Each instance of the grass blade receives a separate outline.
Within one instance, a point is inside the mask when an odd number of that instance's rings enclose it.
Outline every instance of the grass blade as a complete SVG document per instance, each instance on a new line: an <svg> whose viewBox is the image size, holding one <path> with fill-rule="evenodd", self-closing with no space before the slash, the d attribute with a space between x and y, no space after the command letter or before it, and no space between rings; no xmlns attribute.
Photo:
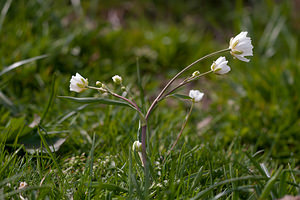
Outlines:
<svg viewBox="0 0 300 200"><path fill-rule="evenodd" d="M93 166L94 155L95 143L95 132L93 135L92 145L89 157L90 157L89 168L89 177L90 175L89 179L88 194L88 199L90 200L91 198L91 190L92 182Z"/></svg>
<svg viewBox="0 0 300 200"><path fill-rule="evenodd" d="M48 188L51 189L51 186L49 185L45 185L41 186L33 186L25 187L24 189L20 189L12 191L8 193L4 194L3 199L5 199L11 196L27 191L36 190L44 189Z"/></svg>
<svg viewBox="0 0 300 200"><path fill-rule="evenodd" d="M129 192L129 199L132 199L133 190L132 183L133 185L132 181L132 177L131 179L132 175L132 156L131 147L129 147L129 171L128 176Z"/></svg>
<svg viewBox="0 0 300 200"><path fill-rule="evenodd" d="M274 175L274 176L271 177L264 188L260 197L259 200L263 200L268 198L267 197L269 196L271 190L277 179L281 173L282 169L282 166L281 166Z"/></svg>
<svg viewBox="0 0 300 200"><path fill-rule="evenodd" d="M252 163L257 169L260 173L262 175L266 177L267 177L267 175L264 170L263 170L261 166L249 153L245 152L244 152L247 157L249 158Z"/></svg>
<svg viewBox="0 0 300 200"><path fill-rule="evenodd" d="M129 191L125 188L121 187L114 184L101 183L97 182L93 182L91 185L91 187L97 188L101 189L106 190L117 192L122 192L126 193Z"/></svg>
<svg viewBox="0 0 300 200"><path fill-rule="evenodd" d="M0 177L1 175L7 167L17 154L23 147L23 145L19 147L13 154L6 162L1 164L2 166L2 168L0 170Z"/></svg>
<svg viewBox="0 0 300 200"><path fill-rule="evenodd" d="M234 178L225 180L217 183L211 186L197 194L195 197L191 198L191 200L194 200L199 199L204 196L208 193L210 192L217 187L221 186L222 185L230 183L239 181L254 180L258 180L265 179L265 177L259 176L243 176L245 177Z"/></svg>
<svg viewBox="0 0 300 200"><path fill-rule="evenodd" d="M53 162L59 173L60 177L64 177L64 175L59 165L58 164L57 160L55 156L51 151L49 146L45 138L41 132L40 131L40 125L38 128L38 133L41 139L42 143L45 147L48 153L53 161Z"/></svg>
<svg viewBox="0 0 300 200"><path fill-rule="evenodd" d="M140 98L142 107L142 111L145 112L145 102L144 89L143 89L141 76L139 63L139 59L137 57L136 63L137 61L137 84L140 91Z"/></svg>
<svg viewBox="0 0 300 200"><path fill-rule="evenodd" d="M55 73L52 78L51 91L49 100L45 109L42 116L40 121L39 124L41 125L47 114L52 103L54 98L53 99L55 92Z"/></svg>
<svg viewBox="0 0 300 200"><path fill-rule="evenodd" d="M49 56L47 55L40 55L42 56L38 56L31 58L16 62L17 63L14 63L11 65L5 68L0 72L0 76L1 76L10 71L19 67L23 65L34 61L37 60L47 57Z"/></svg>
<svg viewBox="0 0 300 200"><path fill-rule="evenodd" d="M12 0L7 0L4 5L1 11L0 22L0 31L1 31L3 23L5 19L7 13L9 9L12 2Z"/></svg>

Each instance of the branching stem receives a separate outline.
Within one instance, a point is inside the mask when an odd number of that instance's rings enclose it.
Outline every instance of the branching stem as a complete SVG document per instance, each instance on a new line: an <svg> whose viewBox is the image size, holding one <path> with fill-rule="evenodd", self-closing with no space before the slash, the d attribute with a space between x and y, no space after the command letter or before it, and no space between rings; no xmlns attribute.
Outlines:
<svg viewBox="0 0 300 200"><path fill-rule="evenodd" d="M186 71L192 67L194 65L203 60L207 58L215 55L221 53L225 52L230 51L229 47L228 49L225 49L211 53L195 61L189 65L187 66L173 77L162 90L153 102L149 108L146 114L145 119L147 120L152 111L156 105L157 104L164 93L175 80Z"/></svg>

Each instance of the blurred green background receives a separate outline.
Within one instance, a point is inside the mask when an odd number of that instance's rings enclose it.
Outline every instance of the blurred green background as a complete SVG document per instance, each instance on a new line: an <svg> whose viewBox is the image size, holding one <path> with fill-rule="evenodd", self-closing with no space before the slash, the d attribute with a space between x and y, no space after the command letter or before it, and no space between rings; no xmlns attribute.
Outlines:
<svg viewBox="0 0 300 200"><path fill-rule="evenodd" d="M76 103L65 101L56 97L65 95L76 96L96 96L94 92L88 91L79 95L69 91L69 79L77 72L88 78L91 86L98 80L111 84L111 77L116 74L123 76L124 81L133 92L139 104L136 67L138 57L148 106L165 82L181 69L203 55L223 48L227 48L230 38L242 31L248 31L254 46L254 55L249 63L233 60L230 55L226 55L232 70L228 75L220 76L210 75L190 85L180 93L185 94L192 88L204 91L206 95L204 100L193 113L184 137L179 146L186 142L191 148L197 144L219 142L226 146L234 139L239 139L246 148L263 149L274 159L278 159L278 163L287 163L291 159L296 159L299 165L300 146L299 142L300 122L300 68L299 51L300 17L299 13L300 3L296 0L276 1L269 0L203 1L182 1L178 0L160 1L155 0L133 1L102 1L98 0L86 1L75 0L65 1L17 0L19 1L4 0L0 2L1 15L0 22L0 71L18 61L46 54L49 56L22 66L0 76L1 103L0 112L0 125L1 139L9 144L27 142L34 137L39 138L36 132L27 127L38 116L42 116L50 97L52 77L56 73L55 97L44 119L44 128L54 135L67 139L59 152L60 155L76 154L90 151L91 135L95 132L101 144L101 151L114 154L126 149L136 139L137 119L134 113L125 109L94 105L86 107ZM177 133L187 108L186 104L173 100L161 102L160 112L152 116L150 124L152 131L152 147L164 152ZM211 58L194 67L189 73L198 70L202 72L207 71L215 58ZM19 135L18 142L15 135Z"/></svg>

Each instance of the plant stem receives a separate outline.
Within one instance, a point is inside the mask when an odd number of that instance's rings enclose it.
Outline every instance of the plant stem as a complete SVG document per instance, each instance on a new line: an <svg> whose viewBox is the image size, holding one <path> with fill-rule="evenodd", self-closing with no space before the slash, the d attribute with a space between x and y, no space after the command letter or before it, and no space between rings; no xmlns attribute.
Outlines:
<svg viewBox="0 0 300 200"><path fill-rule="evenodd" d="M168 93L162 96L159 100L160 101L164 99L166 97L174 92L174 91L183 86L201 77L212 72L212 70L205 72L195 77L193 77L190 79L188 79L182 82L177 86L171 90L169 91L168 92Z"/></svg>
<svg viewBox="0 0 300 200"><path fill-rule="evenodd" d="M146 137L147 137L146 133L147 129L147 125L145 124L146 125L142 125L141 130L142 133L141 134L142 152L142 161L145 168L146 166L146 161L147 163L146 154Z"/></svg>
<svg viewBox="0 0 300 200"><path fill-rule="evenodd" d="M207 58L215 55L221 53L228 51L230 51L229 47L228 49L224 49L219 51L214 52L205 56L204 56L187 66L173 77L162 90L153 102L149 108L146 114L145 119L147 120L152 111L157 103L158 103L160 98L161 98L164 93L169 87L176 79L177 78L182 74L189 69L194 65L203 60Z"/></svg>
<svg viewBox="0 0 300 200"><path fill-rule="evenodd" d="M173 144L165 157L163 162L165 162L166 159L170 154L178 142L180 137L181 137L182 134L184 129L185 129L188 119L189 120L191 113L193 109L194 103L194 101L192 101L192 104L188 113L185 119L185 121L182 126L180 131L174 143Z"/></svg>
<svg viewBox="0 0 300 200"><path fill-rule="evenodd" d="M91 86L87 86L88 88L97 90L103 92L107 92L113 96L123 100L124 101L125 101L131 105L133 109L135 109L138 113L141 119L143 125L144 123L145 125L146 121L144 115L141 111L137 104L133 101L131 101L131 100L127 98L117 94L111 91L107 88L103 89L104 88L99 88Z"/></svg>

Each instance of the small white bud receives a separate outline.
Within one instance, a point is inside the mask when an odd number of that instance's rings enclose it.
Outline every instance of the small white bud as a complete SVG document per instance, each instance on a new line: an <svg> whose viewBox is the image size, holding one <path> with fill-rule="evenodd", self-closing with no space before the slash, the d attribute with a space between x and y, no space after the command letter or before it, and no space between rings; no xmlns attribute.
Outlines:
<svg viewBox="0 0 300 200"><path fill-rule="evenodd" d="M122 77L118 75L116 75L112 77L113 82L117 84L118 85L122 84Z"/></svg>
<svg viewBox="0 0 300 200"><path fill-rule="evenodd" d="M192 77L195 77L200 75L200 72L199 71L195 71L194 73L193 71Z"/></svg>
<svg viewBox="0 0 300 200"><path fill-rule="evenodd" d="M142 150L142 143L138 141L136 141L133 143L132 150L134 151L141 152Z"/></svg>
<svg viewBox="0 0 300 200"><path fill-rule="evenodd" d="M99 81L96 81L96 86L101 87L102 85L103 84Z"/></svg>

